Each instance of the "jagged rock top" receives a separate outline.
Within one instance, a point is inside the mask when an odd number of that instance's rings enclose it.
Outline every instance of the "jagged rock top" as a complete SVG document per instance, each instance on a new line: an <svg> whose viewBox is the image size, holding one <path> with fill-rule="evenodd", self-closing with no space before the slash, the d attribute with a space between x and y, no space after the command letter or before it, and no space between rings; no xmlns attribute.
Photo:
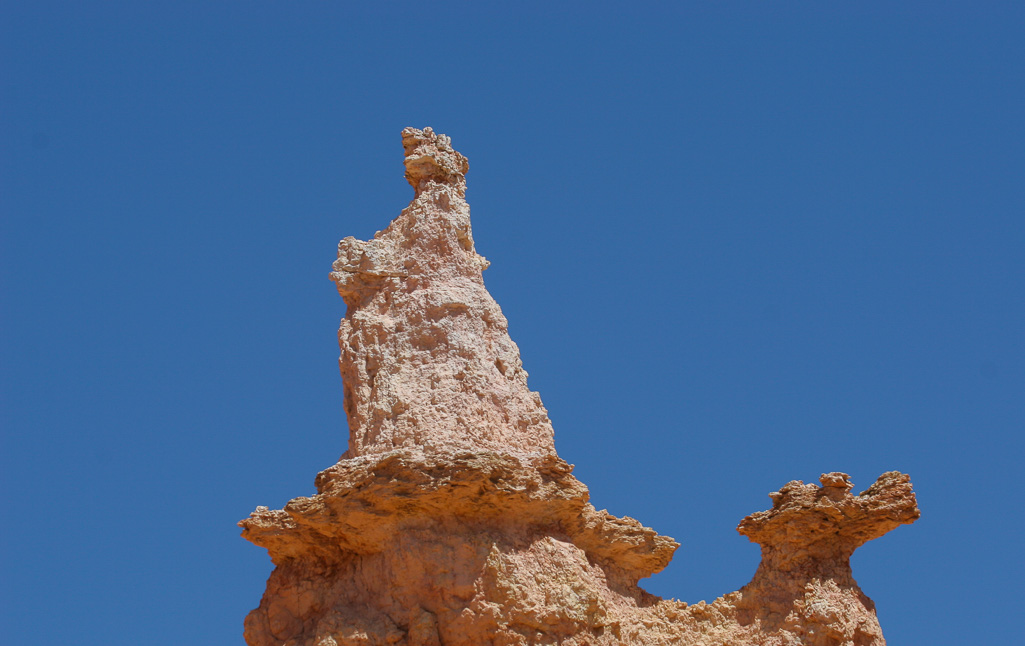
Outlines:
<svg viewBox="0 0 1025 646"><path fill-rule="evenodd" d="M429 129L406 128L402 133L407 179L417 192L413 200L390 225L367 242L350 237L341 240L331 276L349 309L339 328L340 362L350 434L348 457L405 448L434 451L486 450L532 456L554 453L553 429L538 394L529 390L517 347L509 337L507 320L484 286L482 272L489 263L475 251L465 193L466 158L452 148L450 139Z"/></svg>
<svg viewBox="0 0 1025 646"><path fill-rule="evenodd" d="M402 132L402 142L405 152L406 179L419 195L430 182L438 182L456 185L464 185L469 166L467 158L451 147L451 138L442 134L436 134L430 127L420 130L408 126Z"/></svg>
<svg viewBox="0 0 1025 646"><path fill-rule="evenodd" d="M751 514L740 523L737 531L763 547L763 564L790 571L800 568L822 575L831 574L837 567L848 568L847 561L856 549L869 540L880 537L900 525L915 522L920 514L909 476L895 471L882 474L872 486L857 496L851 494L852 484L848 474L839 472L825 473L820 477L821 487L799 481L789 482L778 491L770 494L773 504L772 510Z"/></svg>

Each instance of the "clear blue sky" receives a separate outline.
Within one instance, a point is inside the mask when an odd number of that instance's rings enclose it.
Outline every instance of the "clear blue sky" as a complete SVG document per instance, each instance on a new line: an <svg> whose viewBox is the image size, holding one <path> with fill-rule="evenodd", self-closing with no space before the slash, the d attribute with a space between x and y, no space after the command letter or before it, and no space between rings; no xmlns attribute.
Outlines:
<svg viewBox="0 0 1025 646"><path fill-rule="evenodd" d="M652 592L696 602L739 588L754 574L759 552L733 529L741 518L770 504L766 494L792 479L815 480L822 471L847 470L861 491L886 469L907 471L915 483L924 517L859 550L853 567L892 644L1010 644L1020 639L1021 505L1025 378L1025 10L1018 2L788 3L358 3L294 2L4 2L0 6L0 286L2 297L2 640L10 644L241 644L242 616L258 603L270 566L266 553L239 538L235 522L255 508L312 493L314 474L334 462L347 443L335 334L344 306L327 277L339 238L381 230L413 196L402 177L401 127L432 125L470 157L469 191L477 249L494 262L484 279L508 317L534 387L550 409L559 448L602 508L638 519L683 543L671 567L643 585Z"/></svg>

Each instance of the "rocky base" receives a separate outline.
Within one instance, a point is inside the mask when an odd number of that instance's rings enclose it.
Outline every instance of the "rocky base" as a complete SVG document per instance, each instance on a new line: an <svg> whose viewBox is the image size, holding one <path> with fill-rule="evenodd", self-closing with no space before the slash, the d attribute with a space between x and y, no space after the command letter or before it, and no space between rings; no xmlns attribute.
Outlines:
<svg viewBox="0 0 1025 646"><path fill-rule="evenodd" d="M249 646L462 645L597 644L747 644L872 645L884 643L872 604L851 577L848 559L856 542L918 517L908 477L890 472L860 496L851 495L844 474L826 474L823 487L791 482L777 494L774 509L745 518L740 531L763 543L763 562L751 584L710 604L689 605L648 595L636 583L667 566L678 544L629 518L617 518L588 504L588 489L571 475L571 467L553 455L531 461L491 452L445 456L406 450L342 461L317 476L317 496L295 499L278 512L260 508L241 524L245 538L267 549L276 565L260 607L247 618L245 636ZM841 542L828 537L852 536L845 549L824 548Z"/></svg>

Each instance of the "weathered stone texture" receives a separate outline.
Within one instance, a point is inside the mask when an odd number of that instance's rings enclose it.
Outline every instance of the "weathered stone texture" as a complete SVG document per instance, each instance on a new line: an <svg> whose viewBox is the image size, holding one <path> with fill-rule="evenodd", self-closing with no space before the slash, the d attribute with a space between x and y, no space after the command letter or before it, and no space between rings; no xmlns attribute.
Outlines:
<svg viewBox="0 0 1025 646"><path fill-rule="evenodd" d="M555 453L552 428L539 396L527 388L527 379L501 310L485 289L481 273L488 263L474 249L465 194L466 161L442 134L408 128L403 131L407 179L417 192L412 204L370 241L343 239L331 276L349 308L339 330L345 405L350 427L349 449L340 461L316 477L317 495L292 500L280 512L261 507L241 523L244 538L267 549L275 565L260 606L245 619L245 639L250 646L441 646L561 644L568 646L627 644L705 646L749 645L878 646L885 644L872 604L853 580L848 559L859 545L919 516L909 477L890 471L857 497L846 473L823 474L820 486L793 481L772 495L773 508L744 518L737 530L762 546L762 561L751 583L706 605L659 599L639 589L637 582L667 566L678 544L629 518L617 518L590 505L586 488Z"/></svg>
<svg viewBox="0 0 1025 646"><path fill-rule="evenodd" d="M339 331L345 405L350 428L349 457L401 448L417 448L425 451L492 450L527 455L555 453L552 427L538 394L529 390L517 347L508 334L506 317L484 286L482 272L489 263L475 251L465 193L466 158L452 149L447 136L408 128L403 133L407 179L417 192L413 202L383 231L366 243L349 237L341 241L331 275L349 309Z"/></svg>

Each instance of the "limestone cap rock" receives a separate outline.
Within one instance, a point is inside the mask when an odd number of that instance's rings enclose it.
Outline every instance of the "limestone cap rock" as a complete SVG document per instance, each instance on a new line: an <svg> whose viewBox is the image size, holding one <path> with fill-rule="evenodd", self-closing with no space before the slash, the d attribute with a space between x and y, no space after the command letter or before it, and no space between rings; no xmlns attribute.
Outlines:
<svg viewBox="0 0 1025 646"><path fill-rule="evenodd" d="M465 183L465 175L469 169L468 159L451 147L451 137L441 134L436 134L430 126L420 130L408 126L402 132L402 142L405 154L406 179L419 195L426 184L433 181L458 185Z"/></svg>

